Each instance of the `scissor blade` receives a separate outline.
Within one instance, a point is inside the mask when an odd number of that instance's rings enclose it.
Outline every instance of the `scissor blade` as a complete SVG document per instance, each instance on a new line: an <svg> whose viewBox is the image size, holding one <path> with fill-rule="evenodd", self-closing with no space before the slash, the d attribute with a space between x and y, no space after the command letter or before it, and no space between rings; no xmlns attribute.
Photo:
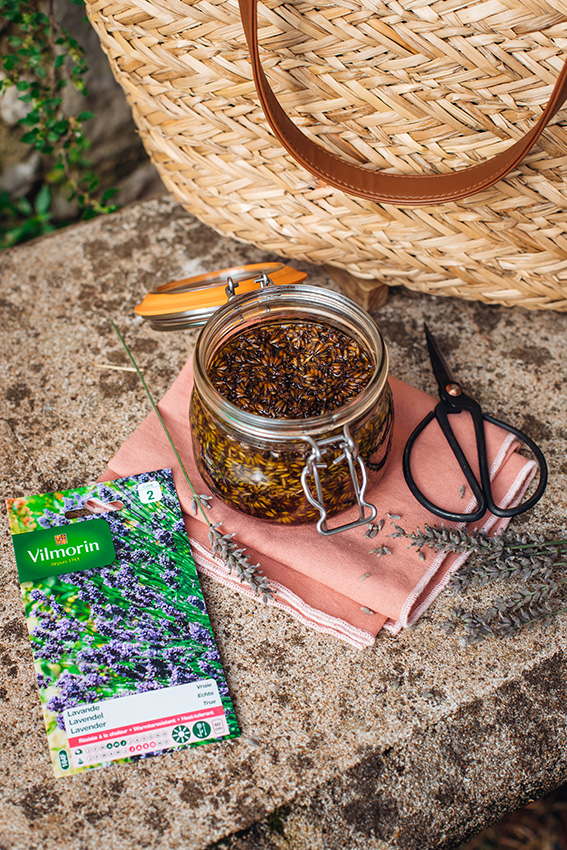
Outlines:
<svg viewBox="0 0 567 850"><path fill-rule="evenodd" d="M449 384L458 383L454 377L448 364L439 348L437 341L425 323L424 324L424 329L430 358L433 372L438 383L441 394Z"/></svg>

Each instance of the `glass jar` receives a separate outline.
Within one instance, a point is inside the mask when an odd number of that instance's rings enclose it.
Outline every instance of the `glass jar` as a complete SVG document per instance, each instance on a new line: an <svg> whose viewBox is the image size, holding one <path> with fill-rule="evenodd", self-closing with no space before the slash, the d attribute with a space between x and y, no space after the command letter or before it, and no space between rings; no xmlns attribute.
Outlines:
<svg viewBox="0 0 567 850"><path fill-rule="evenodd" d="M316 521L320 533L329 534L372 521L377 509L367 501L365 493L369 474L375 479L383 467L390 447L393 422L392 394L388 382L388 357L385 345L377 325L367 312L342 294L309 285L266 286L243 296L235 295L211 317L199 336L194 354L194 386L190 406L190 421L194 453L200 473L212 491L229 505L252 516L279 523L302 523ZM270 418L238 407L218 392L209 378L209 367L216 351L231 338L257 326L308 322L315 328L333 328L345 334L365 351L371 362L370 378L360 392L341 406L323 414L300 419ZM330 529L327 518L357 504L360 516L354 521ZM246 362L234 367L244 370Z"/></svg>

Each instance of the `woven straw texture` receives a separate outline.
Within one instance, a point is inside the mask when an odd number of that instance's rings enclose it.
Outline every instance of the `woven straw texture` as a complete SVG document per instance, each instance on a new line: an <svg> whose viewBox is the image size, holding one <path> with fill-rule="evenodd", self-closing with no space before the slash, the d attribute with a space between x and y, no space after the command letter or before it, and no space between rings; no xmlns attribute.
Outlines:
<svg viewBox="0 0 567 850"><path fill-rule="evenodd" d="M560 112L521 166L491 189L460 202L404 209L353 198L319 183L282 149L267 126L257 99L236 0L87 0L88 14L131 105L143 143L168 189L190 212L215 229L283 256L344 268L355 275L426 292L534 308L567 309L567 112ZM402 0L322 0L266 1L259 9L259 35L264 68L283 107L308 134L343 157L397 173L437 173L471 165L504 149L534 124L549 96L567 50L567 0Z"/></svg>

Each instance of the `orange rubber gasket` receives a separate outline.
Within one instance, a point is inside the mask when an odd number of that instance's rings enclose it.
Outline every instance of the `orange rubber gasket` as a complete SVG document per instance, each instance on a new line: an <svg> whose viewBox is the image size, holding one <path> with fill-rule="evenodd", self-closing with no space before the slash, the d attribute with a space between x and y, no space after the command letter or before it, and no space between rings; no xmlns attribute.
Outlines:
<svg viewBox="0 0 567 850"><path fill-rule="evenodd" d="M280 263L258 263L224 269L184 279L176 280L158 287L146 295L142 302L135 307L136 314L143 317L164 316L174 316L175 314L219 307L227 302L226 287L229 276L237 285L236 295L248 293L262 287L256 279L262 272L266 273L274 285L298 284L306 278L307 274Z"/></svg>

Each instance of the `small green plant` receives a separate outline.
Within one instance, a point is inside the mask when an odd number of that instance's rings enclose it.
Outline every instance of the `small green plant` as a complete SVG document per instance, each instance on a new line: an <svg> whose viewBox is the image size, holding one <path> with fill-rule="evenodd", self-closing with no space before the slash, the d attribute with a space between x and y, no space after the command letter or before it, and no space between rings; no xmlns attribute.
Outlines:
<svg viewBox="0 0 567 850"><path fill-rule="evenodd" d="M3 223L0 246L3 248L10 247L31 238L49 233L55 229L51 219L51 192L47 184L43 184L32 202L25 195L14 199L6 192L0 192L0 219Z"/></svg>
<svg viewBox="0 0 567 850"><path fill-rule="evenodd" d="M21 141L40 153L43 161L43 180L28 196L11 198L5 192L0 198L1 247L7 247L53 229L51 210L52 189L57 189L69 200L75 200L82 219L113 211L117 206L108 203L117 190L100 191L99 180L87 155L91 143L84 135L84 123L94 116L86 110L74 115L66 115L63 106L62 91L69 83L83 95L87 94L84 79L87 67L83 48L54 17L53 0L49 0L45 13L36 0L0 0L0 17L6 26L4 53L2 57L3 77L0 86L0 94L15 86L20 100L28 106L27 114L17 122L22 126ZM82 6L82 0L71 1Z"/></svg>

